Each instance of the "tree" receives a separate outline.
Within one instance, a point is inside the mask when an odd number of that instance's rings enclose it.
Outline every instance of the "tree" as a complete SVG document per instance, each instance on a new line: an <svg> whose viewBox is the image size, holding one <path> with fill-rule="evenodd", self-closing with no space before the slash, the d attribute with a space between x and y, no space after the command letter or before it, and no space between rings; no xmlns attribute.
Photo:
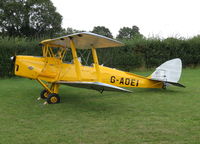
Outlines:
<svg viewBox="0 0 200 144"><path fill-rule="evenodd" d="M60 35L67 35L81 32L85 32L82 30L77 30L70 27L69 26L66 30L65 28L61 30L63 31L60 32Z"/></svg>
<svg viewBox="0 0 200 144"><path fill-rule="evenodd" d="M58 13L50 0L1 0L0 5L0 33L4 35L15 36L28 36L49 35L51 36L56 33L60 31L61 29L62 16Z"/></svg>
<svg viewBox="0 0 200 144"><path fill-rule="evenodd" d="M111 38L113 38L112 34L109 29L103 26L97 26L93 28L92 32L98 34Z"/></svg>
<svg viewBox="0 0 200 144"><path fill-rule="evenodd" d="M139 30L140 29L136 26L132 26L132 28L126 27L124 27L119 30L119 34L117 35L117 39L131 39L136 36L139 35L140 35Z"/></svg>

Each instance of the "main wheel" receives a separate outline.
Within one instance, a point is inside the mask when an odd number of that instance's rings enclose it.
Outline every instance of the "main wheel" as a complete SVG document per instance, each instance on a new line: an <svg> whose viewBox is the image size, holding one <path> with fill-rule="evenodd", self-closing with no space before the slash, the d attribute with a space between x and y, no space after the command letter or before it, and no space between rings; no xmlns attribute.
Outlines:
<svg viewBox="0 0 200 144"><path fill-rule="evenodd" d="M54 93L53 93L49 94L49 95L47 99L47 103L49 104L53 104L60 103L60 96L59 98L58 94Z"/></svg>
<svg viewBox="0 0 200 144"><path fill-rule="evenodd" d="M49 93L45 88L42 92L41 90L40 97L43 99L47 99L49 94Z"/></svg>

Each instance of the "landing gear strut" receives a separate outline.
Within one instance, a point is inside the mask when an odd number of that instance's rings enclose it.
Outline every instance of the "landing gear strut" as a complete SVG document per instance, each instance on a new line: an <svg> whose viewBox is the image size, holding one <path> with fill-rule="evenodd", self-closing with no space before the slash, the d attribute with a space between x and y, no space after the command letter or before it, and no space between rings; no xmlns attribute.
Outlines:
<svg viewBox="0 0 200 144"><path fill-rule="evenodd" d="M36 80L45 88L42 92L41 90L40 98L39 96L38 100L41 99L46 99L46 102L43 104L53 104L60 103L60 98L58 94L59 84L55 83L51 83L51 85L49 89L48 85L43 82L39 79Z"/></svg>

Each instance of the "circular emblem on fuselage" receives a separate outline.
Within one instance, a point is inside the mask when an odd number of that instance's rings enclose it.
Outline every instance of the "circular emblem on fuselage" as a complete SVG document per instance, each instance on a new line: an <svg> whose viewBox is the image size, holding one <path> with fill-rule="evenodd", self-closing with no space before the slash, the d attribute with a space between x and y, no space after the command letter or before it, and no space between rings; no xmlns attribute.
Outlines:
<svg viewBox="0 0 200 144"><path fill-rule="evenodd" d="M35 67L29 66L28 65L28 69L33 70L34 68Z"/></svg>

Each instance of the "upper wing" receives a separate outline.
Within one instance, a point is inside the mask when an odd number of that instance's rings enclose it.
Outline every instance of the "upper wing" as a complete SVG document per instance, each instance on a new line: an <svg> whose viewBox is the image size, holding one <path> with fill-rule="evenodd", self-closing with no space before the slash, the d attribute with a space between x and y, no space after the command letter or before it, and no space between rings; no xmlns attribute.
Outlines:
<svg viewBox="0 0 200 144"><path fill-rule="evenodd" d="M73 40L77 49L91 49L92 47L97 48L103 48L114 47L123 46L123 43L120 42L116 40L100 35L88 32L80 32L82 33L78 33L65 36L53 39L50 39L42 41L41 44L45 44L61 46L62 47L69 48L70 46L70 39L74 39Z"/></svg>
<svg viewBox="0 0 200 144"><path fill-rule="evenodd" d="M96 90L101 92L106 91L110 91L125 92L131 92L131 91L118 87L111 85L103 83L97 82L82 82L78 81L76 82L62 81L58 81L57 83L71 86L75 87L84 88Z"/></svg>

